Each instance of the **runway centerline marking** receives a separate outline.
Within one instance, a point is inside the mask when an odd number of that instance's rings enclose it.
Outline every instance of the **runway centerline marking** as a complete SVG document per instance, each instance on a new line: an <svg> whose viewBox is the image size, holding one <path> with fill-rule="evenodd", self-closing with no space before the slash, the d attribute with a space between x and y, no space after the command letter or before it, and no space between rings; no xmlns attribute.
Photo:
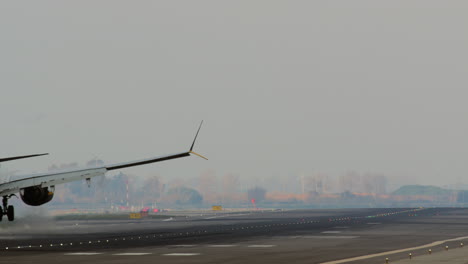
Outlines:
<svg viewBox="0 0 468 264"><path fill-rule="evenodd" d="M352 239L360 237L358 236L317 236L314 238L330 239ZM309 237L311 238L314 236Z"/></svg>
<svg viewBox="0 0 468 264"><path fill-rule="evenodd" d="M90 252L76 252L74 253L66 253L63 255L72 255L72 256L74 255L79 256L77 255L82 255L86 256L87 255L91 256L92 255L97 255L102 254L104 253Z"/></svg>
<svg viewBox="0 0 468 264"><path fill-rule="evenodd" d="M197 256L201 254L199 253L166 253L168 254L163 254L163 256Z"/></svg>
<svg viewBox="0 0 468 264"><path fill-rule="evenodd" d="M250 245L247 247L252 248L269 248L277 246L275 245Z"/></svg>
<svg viewBox="0 0 468 264"><path fill-rule="evenodd" d="M288 238L295 239L315 239L352 239L360 237L358 236L332 236L322 235L324 236L316 235L307 235L303 236L292 236Z"/></svg>
<svg viewBox="0 0 468 264"><path fill-rule="evenodd" d="M324 231L320 233L329 234L335 234L343 232L341 231Z"/></svg>
<svg viewBox="0 0 468 264"><path fill-rule="evenodd" d="M129 252L127 253L120 253L114 254L112 255L119 256L134 256L149 255L153 253L133 253Z"/></svg>
<svg viewBox="0 0 468 264"><path fill-rule="evenodd" d="M389 251L378 253L356 257L338 260L325 262L321 263L322 264L338 264L343 263L360 260L389 255L399 253L417 250L420 249L424 249L424 248L437 246L448 242L466 239L468 238L468 236L463 236L465 237L461 237L450 239L440 241L436 241L431 243L419 246Z"/></svg>

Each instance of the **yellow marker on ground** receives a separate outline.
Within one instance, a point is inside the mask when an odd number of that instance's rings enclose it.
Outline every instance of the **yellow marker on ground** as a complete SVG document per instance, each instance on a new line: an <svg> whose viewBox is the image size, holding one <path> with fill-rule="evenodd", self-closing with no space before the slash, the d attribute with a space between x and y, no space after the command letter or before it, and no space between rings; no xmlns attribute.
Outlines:
<svg viewBox="0 0 468 264"><path fill-rule="evenodd" d="M139 213L130 213L130 218L133 219L141 219L141 214Z"/></svg>
<svg viewBox="0 0 468 264"><path fill-rule="evenodd" d="M213 205L212 208L213 211L222 211L222 206L220 205Z"/></svg>

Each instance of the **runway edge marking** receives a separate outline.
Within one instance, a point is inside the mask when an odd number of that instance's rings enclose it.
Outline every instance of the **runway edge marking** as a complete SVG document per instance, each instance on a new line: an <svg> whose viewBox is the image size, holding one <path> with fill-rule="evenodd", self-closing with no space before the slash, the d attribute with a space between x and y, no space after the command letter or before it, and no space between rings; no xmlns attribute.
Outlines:
<svg viewBox="0 0 468 264"><path fill-rule="evenodd" d="M447 242L455 241L464 239L468 239L468 236L463 236L465 237L461 237L450 239L445 240L437 241L427 244L415 247L401 249L389 251L378 253L350 258L332 261L325 262L319 263L322 264L338 264L343 263L360 260L387 255L388 255L405 252L408 251L412 251L429 247L440 245Z"/></svg>

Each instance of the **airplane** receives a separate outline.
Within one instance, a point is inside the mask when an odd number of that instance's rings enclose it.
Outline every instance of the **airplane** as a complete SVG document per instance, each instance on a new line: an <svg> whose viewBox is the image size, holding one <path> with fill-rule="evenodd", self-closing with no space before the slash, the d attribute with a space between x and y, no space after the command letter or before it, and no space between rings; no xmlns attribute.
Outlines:
<svg viewBox="0 0 468 264"><path fill-rule="evenodd" d="M91 177L102 176L108 171L158 162L195 155L207 160L207 158L193 151L194 145L203 122L202 120L189 151L128 162L106 165L83 169L78 169L61 172L51 172L26 176L25 178L15 180L0 184L0 196L3 197L2 201L3 207L0 205L0 221L2 221L3 216L6 215L9 221L14 221L14 207L8 204L9 199L19 193L22 200L25 204L32 206L39 206L51 201L54 195L55 185L84 179L90 184ZM3 158L0 158L0 163L3 162L41 156L48 155L48 153L36 154Z"/></svg>

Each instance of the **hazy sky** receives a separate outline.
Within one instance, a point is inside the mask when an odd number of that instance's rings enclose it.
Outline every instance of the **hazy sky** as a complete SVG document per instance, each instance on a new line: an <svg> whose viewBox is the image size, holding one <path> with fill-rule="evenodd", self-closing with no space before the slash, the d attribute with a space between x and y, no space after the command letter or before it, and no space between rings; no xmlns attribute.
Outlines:
<svg viewBox="0 0 468 264"><path fill-rule="evenodd" d="M195 157L125 170L129 173L161 174L167 177L193 177L210 168L220 175L230 172L253 179L277 175L294 178L301 172L338 175L350 170L381 173L388 176L390 182L440 184L468 181L468 1L251 1L0 1L0 110L1 130L0 157L50 151L50 157L5 163L9 170L19 169L22 173L45 171L50 164L76 161L82 163L96 156L111 163L188 150L200 119L206 120L195 149L211 159L207 161Z"/></svg>

